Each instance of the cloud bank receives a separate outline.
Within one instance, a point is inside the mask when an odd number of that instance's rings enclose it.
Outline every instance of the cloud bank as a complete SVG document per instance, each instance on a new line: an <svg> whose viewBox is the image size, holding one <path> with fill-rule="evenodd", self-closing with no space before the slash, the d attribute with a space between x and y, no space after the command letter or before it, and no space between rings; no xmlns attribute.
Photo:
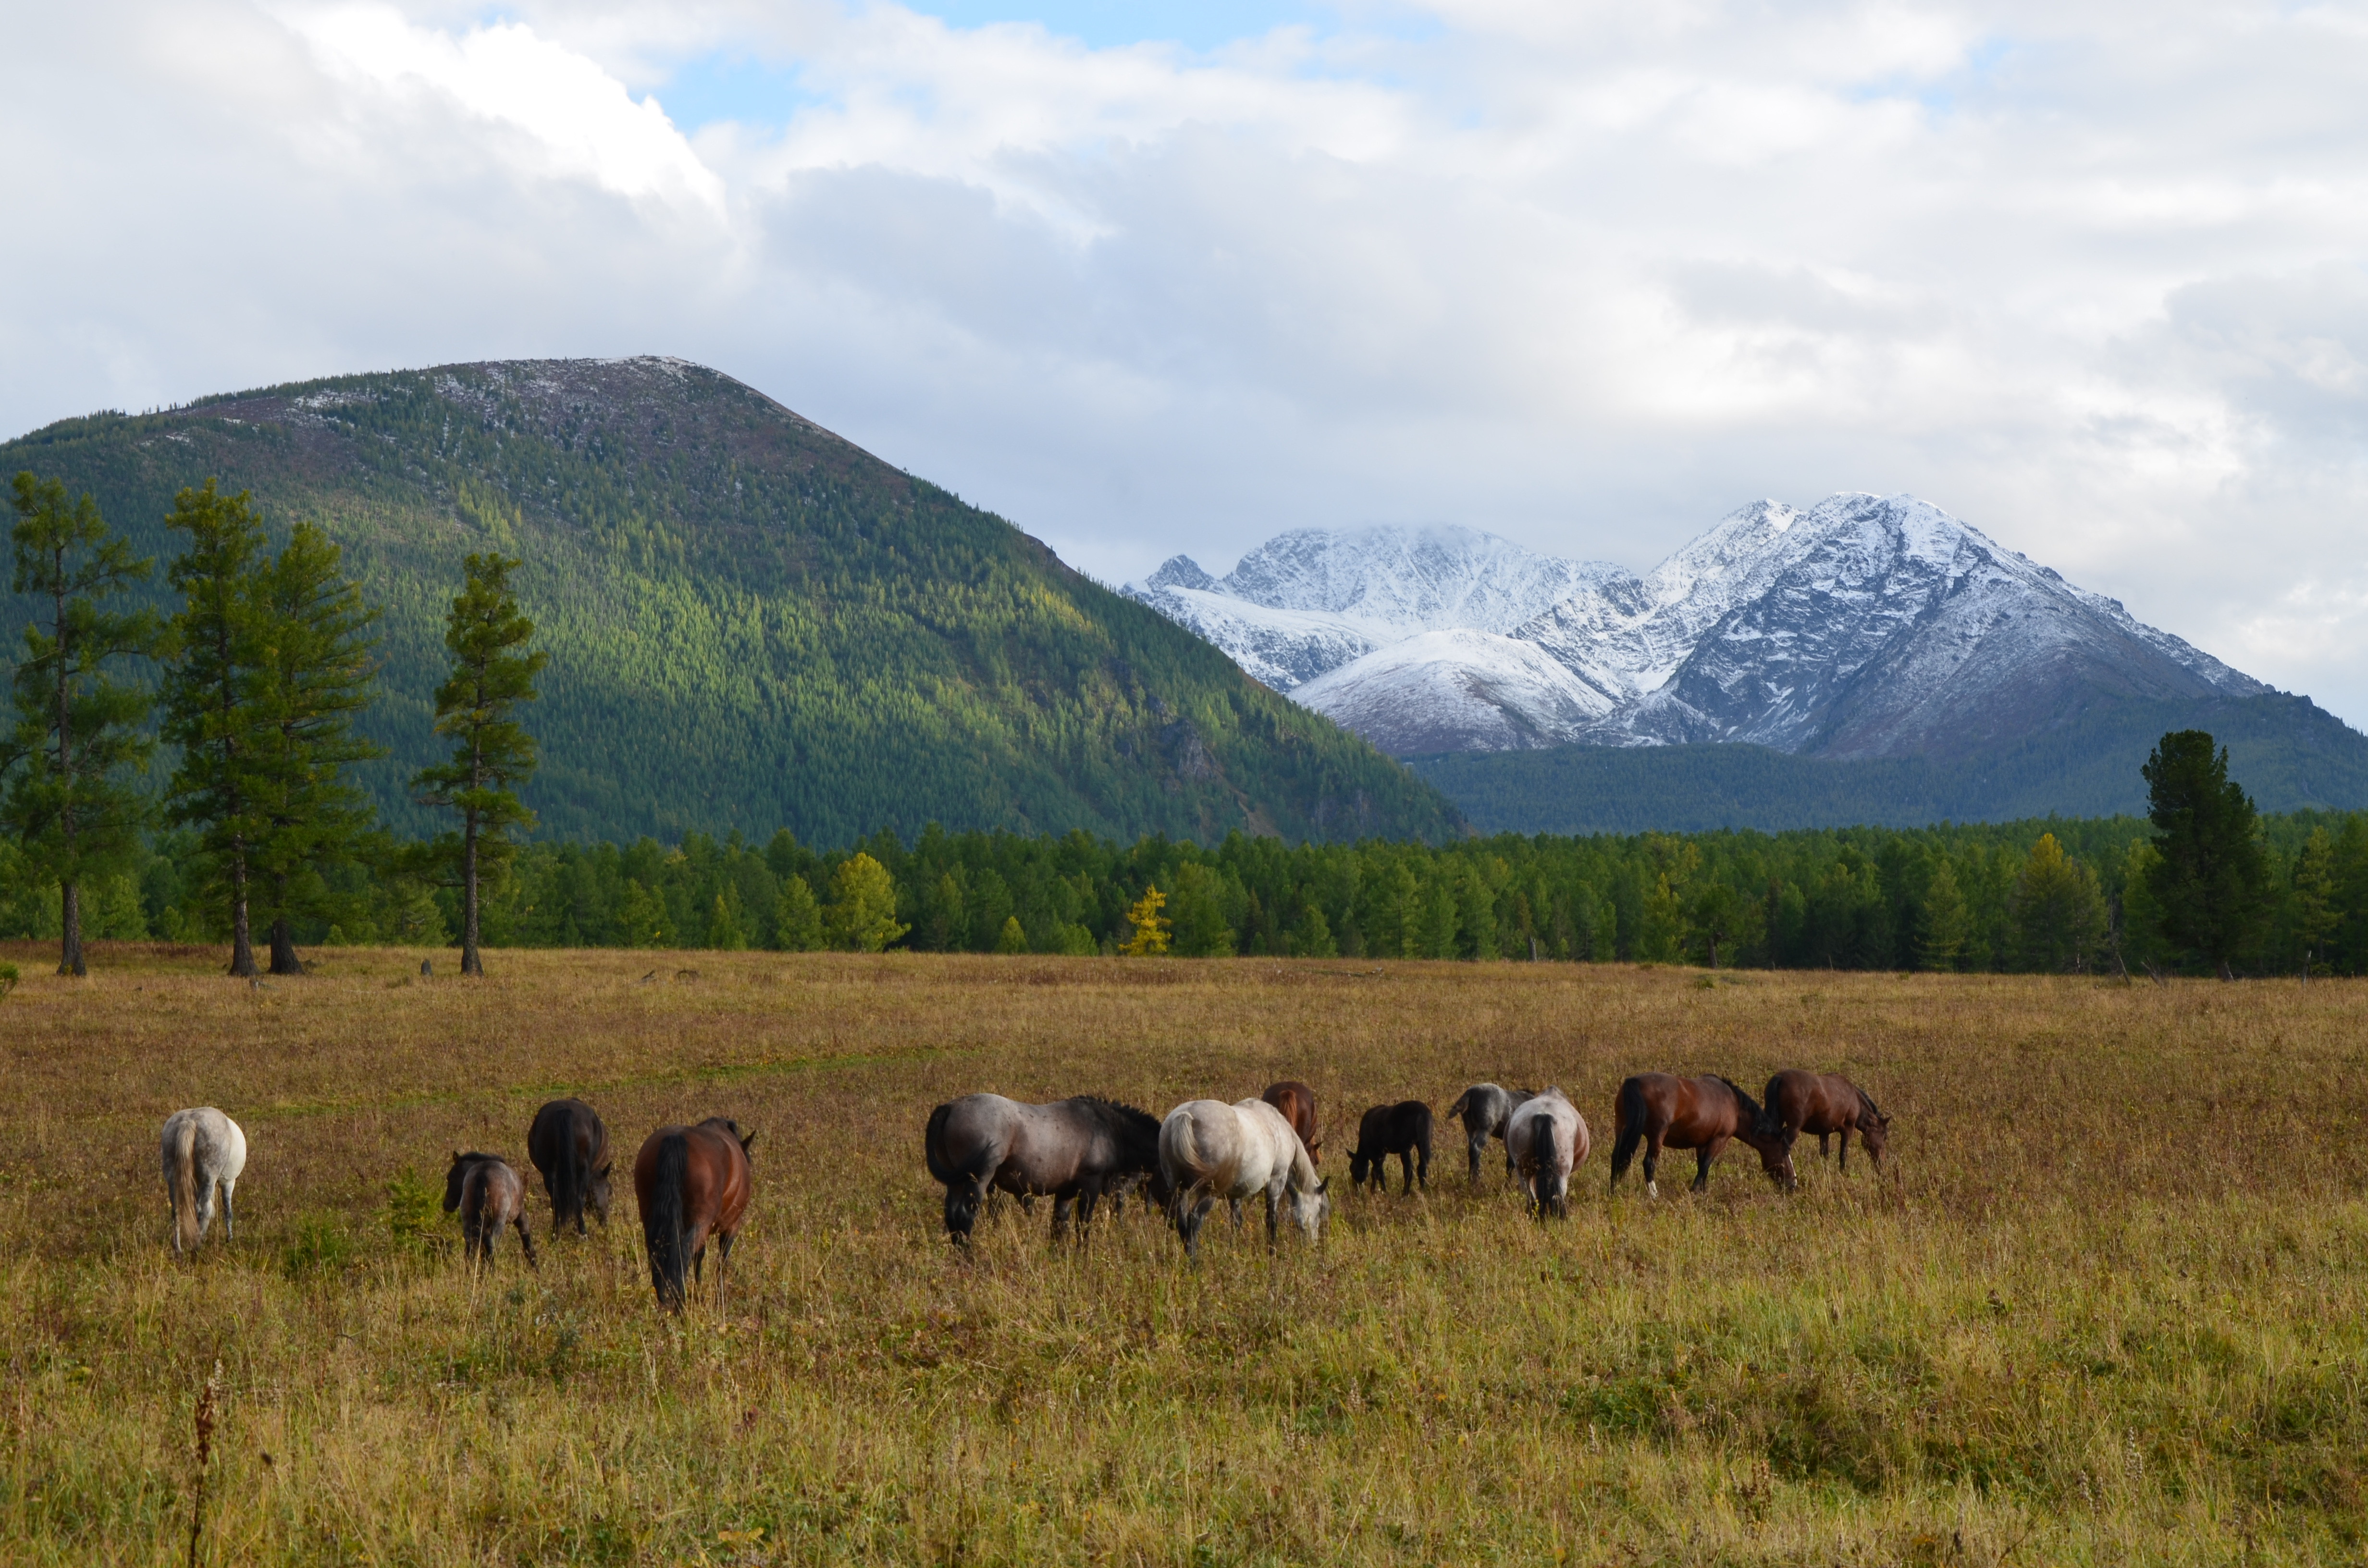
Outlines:
<svg viewBox="0 0 2368 1568"><path fill-rule="evenodd" d="M1077 41L1053 22L958 26L891 3L397 5L95 0L18 12L0 123L16 221L0 257L0 425L16 431L100 406L134 408L309 375L490 357L669 352L715 364L896 463L1000 511L1098 575L1130 577L1179 549L1212 566L1291 526L1459 521L1548 551L1645 566L1746 499L1911 490L2248 671L2368 722L2368 22L2355 6L2098 5L1352 4L1212 47Z"/></svg>

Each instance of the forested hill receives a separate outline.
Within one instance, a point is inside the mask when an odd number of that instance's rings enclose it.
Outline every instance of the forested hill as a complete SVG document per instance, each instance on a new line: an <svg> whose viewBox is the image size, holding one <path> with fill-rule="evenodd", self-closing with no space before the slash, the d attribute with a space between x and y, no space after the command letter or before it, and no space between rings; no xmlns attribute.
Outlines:
<svg viewBox="0 0 2368 1568"><path fill-rule="evenodd" d="M527 792L547 836L614 838L790 828L808 843L841 844L884 826L1169 835L1212 842L1235 828L1292 837L1441 836L1462 827L1446 799L1366 744L1248 679L1224 653L1146 608L1100 588L1007 522L881 461L727 376L674 359L482 363L333 379L208 399L167 413L67 420L0 447L0 475L27 470L95 495L108 520L162 567L181 547L160 525L177 489L212 478L254 494L278 538L301 518L324 526L385 618L383 693L368 726L393 753L367 774L390 824L415 833L435 824L405 798L402 781L436 753L431 696L443 673L442 623L467 552L493 549L524 558L517 585L552 661L529 722L542 741L542 771ZM0 606L0 637L17 649L24 606Z"/></svg>

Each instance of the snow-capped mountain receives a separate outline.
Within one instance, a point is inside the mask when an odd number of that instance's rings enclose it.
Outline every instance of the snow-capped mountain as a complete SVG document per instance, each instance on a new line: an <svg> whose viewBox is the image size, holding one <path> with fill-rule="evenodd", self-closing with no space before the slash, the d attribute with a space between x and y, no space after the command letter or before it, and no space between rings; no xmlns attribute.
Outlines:
<svg viewBox="0 0 2368 1568"><path fill-rule="evenodd" d="M1458 526L1419 528L1379 527L1343 530L1301 529L1281 535L1249 552L1221 580L1184 555L1173 557L1142 582L1122 590L1222 647L1255 677L1286 693L1332 669L1423 631L1460 628L1506 633L1600 579L1634 577L1622 567L1538 555L1495 536Z"/></svg>
<svg viewBox="0 0 2368 1568"><path fill-rule="evenodd" d="M2265 687L1916 498L1849 493L1803 511L1768 500L1738 509L1642 578L1616 566L1554 560L1467 529L1295 531L1262 546L1221 581L1178 556L1133 593L1226 649L1251 672L1395 754L1516 749L1580 741L1626 745L1735 740L1833 756L1953 756L2032 732L2102 701L2264 694Z"/></svg>

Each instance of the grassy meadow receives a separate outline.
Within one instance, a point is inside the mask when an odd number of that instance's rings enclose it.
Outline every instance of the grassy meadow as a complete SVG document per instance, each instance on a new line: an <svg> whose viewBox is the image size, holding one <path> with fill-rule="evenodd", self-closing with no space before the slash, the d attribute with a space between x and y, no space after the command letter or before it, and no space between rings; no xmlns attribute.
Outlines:
<svg viewBox="0 0 2368 1568"><path fill-rule="evenodd" d="M417 951L329 949L316 976L254 988L219 977L213 950L101 947L88 982L51 977L53 957L12 947L27 979L0 1012L0 1560L23 1564L188 1561L199 1393L219 1363L219 1426L201 1508L201 1563L2359 1562L2368 1519L2368 985L1748 972L1567 965L495 951L486 982L419 978ZM1003 1199L966 1258L945 1244L919 1137L932 1104L976 1089L1036 1100L1098 1091L1160 1113L1186 1096L1247 1096L1275 1076L1305 1077L1323 1097L1336 1214L1319 1248L1212 1223L1200 1267L1137 1206L1073 1249ZM482 1146L520 1163L532 1110L571 1091L598 1107L625 1165L651 1126L723 1113L757 1131L757 1194L724 1298L668 1320L654 1309L627 1183L606 1234L552 1240L535 1184L539 1274L506 1242L491 1278L471 1279L437 1200L450 1150ZM1630 1070L1720 1071L1754 1088L1786 1064L1849 1071L1895 1116L1892 1176L1840 1175L1804 1146L1799 1195L1773 1194L1748 1150L1730 1150L1705 1198L1686 1195L1691 1155L1671 1156L1656 1203L1635 1182L1606 1199L1611 1091ZM1425 1197L1346 1191L1356 1111L1411 1095L1443 1108L1475 1078L1565 1086L1596 1135L1565 1223L1530 1221L1492 1157L1475 1191L1445 1125ZM250 1141L236 1244L172 1260L155 1135L169 1110L208 1102L230 1111Z"/></svg>

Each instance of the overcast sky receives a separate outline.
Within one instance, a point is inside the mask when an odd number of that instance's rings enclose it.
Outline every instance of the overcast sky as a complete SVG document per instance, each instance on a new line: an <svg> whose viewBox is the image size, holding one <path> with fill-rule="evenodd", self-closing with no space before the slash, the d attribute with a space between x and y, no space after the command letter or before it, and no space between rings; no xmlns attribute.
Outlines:
<svg viewBox="0 0 2368 1568"><path fill-rule="evenodd" d="M1488 0L1326 5L714 0L711 3L249 4L243 0L2 0L11 70L0 98L0 427L331 373L490 358L671 352L723 369L888 460L1002 513L1099 577L1122 581L1181 550L1215 570L1286 527L1455 521L1544 551L1646 567L1737 505L1763 495L1805 505L1839 489L1915 493L2250 672L2368 723L2368 6L2137 4L1799 5Z"/></svg>

